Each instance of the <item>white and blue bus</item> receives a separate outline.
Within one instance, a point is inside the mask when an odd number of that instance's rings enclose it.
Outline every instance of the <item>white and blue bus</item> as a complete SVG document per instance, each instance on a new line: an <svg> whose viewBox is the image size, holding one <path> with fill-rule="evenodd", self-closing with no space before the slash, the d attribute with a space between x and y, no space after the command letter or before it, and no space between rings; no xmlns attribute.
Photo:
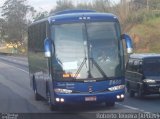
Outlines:
<svg viewBox="0 0 160 119"><path fill-rule="evenodd" d="M29 72L31 81L31 85L34 91L36 100L43 98L47 99L50 109L54 109L59 105L67 104L96 103L104 103L109 106L114 106L116 101L123 101L125 96L125 79L124 74L125 70L124 59L124 54L123 39L126 43L127 52L130 53L132 52L132 45L131 38L125 34L121 34L120 25L118 20L116 16L112 14L108 13L100 13L90 10L68 10L59 12L45 19L37 21L30 25L28 29L28 52Z"/></svg>

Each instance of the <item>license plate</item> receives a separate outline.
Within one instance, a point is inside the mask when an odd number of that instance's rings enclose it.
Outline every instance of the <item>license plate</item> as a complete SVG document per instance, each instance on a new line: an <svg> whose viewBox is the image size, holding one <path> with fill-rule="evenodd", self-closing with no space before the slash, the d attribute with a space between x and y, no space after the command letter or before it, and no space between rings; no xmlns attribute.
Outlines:
<svg viewBox="0 0 160 119"><path fill-rule="evenodd" d="M85 97L85 101L96 101L96 99L97 101L96 96L91 96L93 97Z"/></svg>

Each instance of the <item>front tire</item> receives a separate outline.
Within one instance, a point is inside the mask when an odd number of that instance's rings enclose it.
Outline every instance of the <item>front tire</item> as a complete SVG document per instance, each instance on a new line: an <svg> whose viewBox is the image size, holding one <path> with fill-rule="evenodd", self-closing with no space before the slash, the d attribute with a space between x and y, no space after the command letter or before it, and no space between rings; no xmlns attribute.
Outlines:
<svg viewBox="0 0 160 119"><path fill-rule="evenodd" d="M138 99L139 98L143 98L144 96L143 91L142 93L142 88L139 88L137 92Z"/></svg>
<svg viewBox="0 0 160 119"><path fill-rule="evenodd" d="M56 110L56 108L57 110L56 105L53 105L50 92L49 89L46 94L47 96L47 102L49 106L49 109L52 111Z"/></svg>
<svg viewBox="0 0 160 119"><path fill-rule="evenodd" d="M132 90L129 91L129 96L132 97L136 96L135 95L135 92Z"/></svg>

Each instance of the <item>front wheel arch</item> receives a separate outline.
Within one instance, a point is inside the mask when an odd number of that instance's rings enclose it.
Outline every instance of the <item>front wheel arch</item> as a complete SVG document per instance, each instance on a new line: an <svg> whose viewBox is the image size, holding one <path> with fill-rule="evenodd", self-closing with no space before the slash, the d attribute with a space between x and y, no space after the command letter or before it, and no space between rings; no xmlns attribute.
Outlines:
<svg viewBox="0 0 160 119"><path fill-rule="evenodd" d="M55 105L52 99L51 92L48 82L46 82L46 99L50 110L53 111L58 109L57 105Z"/></svg>

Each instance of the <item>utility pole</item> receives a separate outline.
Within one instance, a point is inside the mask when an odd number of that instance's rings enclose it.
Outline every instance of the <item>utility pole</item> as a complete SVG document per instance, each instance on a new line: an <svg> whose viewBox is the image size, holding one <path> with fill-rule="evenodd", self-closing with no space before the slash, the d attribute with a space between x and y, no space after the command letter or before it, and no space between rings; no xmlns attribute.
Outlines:
<svg viewBox="0 0 160 119"><path fill-rule="evenodd" d="M121 0L122 9L125 8L124 11L124 13L126 16L129 10L129 8L127 0Z"/></svg>
<svg viewBox="0 0 160 119"><path fill-rule="evenodd" d="M149 0L147 0L147 12L149 9Z"/></svg>

